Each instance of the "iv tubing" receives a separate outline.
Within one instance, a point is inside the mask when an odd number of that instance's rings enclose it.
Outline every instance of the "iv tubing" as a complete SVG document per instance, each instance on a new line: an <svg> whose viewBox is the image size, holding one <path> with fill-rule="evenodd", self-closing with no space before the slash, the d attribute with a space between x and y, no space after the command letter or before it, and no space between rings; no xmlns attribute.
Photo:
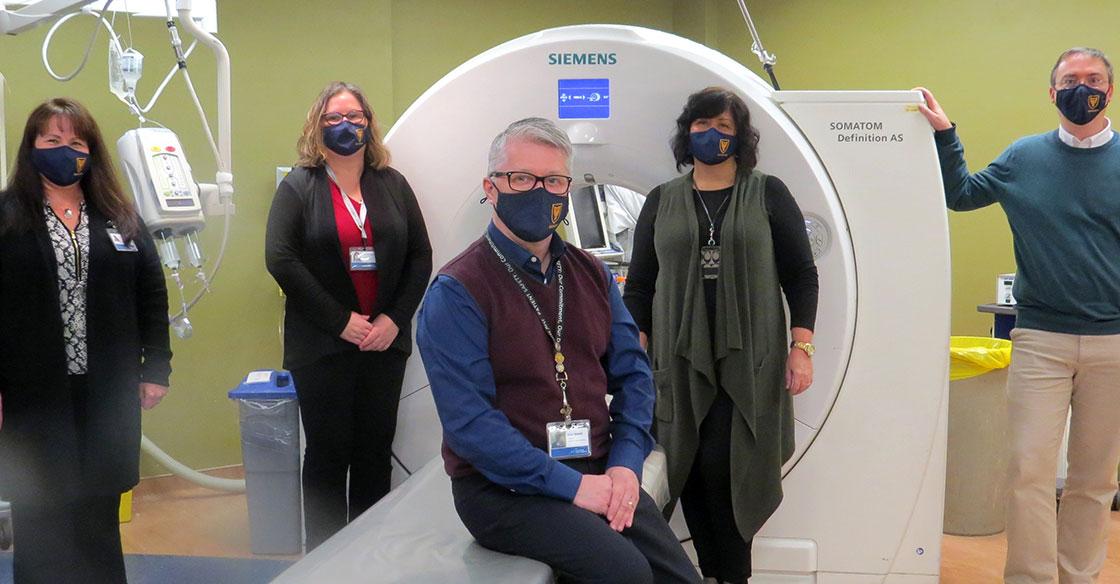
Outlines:
<svg viewBox="0 0 1120 584"><path fill-rule="evenodd" d="M228 52L219 40L202 29L192 20L189 0L179 0L178 16L184 29L195 37L195 43L201 42L211 48L217 60L219 137L216 143L185 66L175 66L182 70L184 77L202 120L208 138L217 159L219 190L219 195L226 210L224 221L222 240L210 278L212 283L222 263L230 232L232 208L231 144L230 69ZM220 479L195 471L172 458L144 435L141 444L144 451L173 473L196 484L212 489L235 492L245 492L245 480ZM173 316L171 320L181 317L200 300L208 289L201 289L179 314ZM175 72L171 71L161 88L165 85ZM165 3L170 14L170 1ZM195 44L183 56L189 55ZM155 97L149 107L154 103Z"/></svg>
<svg viewBox="0 0 1120 584"><path fill-rule="evenodd" d="M173 65L171 69L158 87L146 106L139 109L143 113L148 113L154 106L157 100L178 71L178 65ZM197 39L188 48L185 53L185 57L189 57L197 45Z"/></svg>
<svg viewBox="0 0 1120 584"><path fill-rule="evenodd" d="M224 45L215 37L200 27L191 19L190 1L179 0L180 9L178 11L180 25L196 39L214 52L217 63L217 85L218 133L218 149L220 156L218 162L219 172L231 173L231 75L229 54Z"/></svg>
<svg viewBox="0 0 1120 584"><path fill-rule="evenodd" d="M228 51L221 41L200 27L191 17L190 0L177 0L179 24L199 42L209 47L215 53L217 74L217 84L218 136L216 146L211 142L217 154L219 198L226 210L221 243L208 282L213 282L222 264L230 230L230 217L232 213L232 197L233 191L231 169L231 100L230 63ZM183 72L200 114L205 116L184 68ZM187 309L193 308L207 291L204 287L188 304ZM204 116L203 121L209 137L210 130ZM181 312L172 318L182 316L185 312ZM165 0L166 5L170 6L170 0Z"/></svg>

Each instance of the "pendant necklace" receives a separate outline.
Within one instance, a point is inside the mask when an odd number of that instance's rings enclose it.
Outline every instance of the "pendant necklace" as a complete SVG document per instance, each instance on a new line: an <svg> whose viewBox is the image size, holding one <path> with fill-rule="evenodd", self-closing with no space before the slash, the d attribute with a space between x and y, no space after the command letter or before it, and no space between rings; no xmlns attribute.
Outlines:
<svg viewBox="0 0 1120 584"><path fill-rule="evenodd" d="M701 264L701 275L703 280L714 280L718 278L721 260L720 245L715 241L716 226L712 215L698 190L694 188L693 192L700 204L708 220L709 226L707 245L700 246ZM723 201L716 212L715 217L718 218L731 198L730 193Z"/></svg>

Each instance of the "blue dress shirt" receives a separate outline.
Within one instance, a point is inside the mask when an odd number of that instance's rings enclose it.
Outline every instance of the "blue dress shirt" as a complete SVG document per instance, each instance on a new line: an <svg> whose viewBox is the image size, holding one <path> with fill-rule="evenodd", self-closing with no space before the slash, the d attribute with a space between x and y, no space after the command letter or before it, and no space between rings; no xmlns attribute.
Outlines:
<svg viewBox="0 0 1120 584"><path fill-rule="evenodd" d="M476 302L463 285L450 276L441 274L432 282L418 315L417 340L448 446L492 482L523 494L540 494L573 501L583 474L551 458L546 452L533 446L494 405L496 387L489 358L488 337L490 328ZM622 466L633 470L641 481L643 462L655 444L650 432L655 395L647 354L639 345L637 328L625 305L608 269L603 266L608 285L611 316L611 337L603 363L607 379L607 392L613 396L609 407L612 442L607 467ZM504 235L491 223L487 231L507 260L524 274L546 284L553 277L554 261L543 274L538 259ZM567 246L557 234L550 241L550 256L560 258Z"/></svg>

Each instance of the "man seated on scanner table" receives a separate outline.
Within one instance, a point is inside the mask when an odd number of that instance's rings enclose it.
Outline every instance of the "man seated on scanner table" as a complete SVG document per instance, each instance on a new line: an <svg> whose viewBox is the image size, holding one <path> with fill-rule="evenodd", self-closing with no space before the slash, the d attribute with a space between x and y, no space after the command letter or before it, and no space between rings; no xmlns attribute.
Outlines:
<svg viewBox="0 0 1120 584"><path fill-rule="evenodd" d="M566 244L554 231L568 212L572 147L567 135L547 119L531 118L515 122L493 140L483 190L495 216L482 237L442 268L431 285L418 317L417 338L443 428L443 456L459 517L480 544L495 551L537 559L557 570L563 583L697 583L701 580L652 498L639 488L642 465L654 444L650 431L655 396L648 359L638 342L638 331L605 265L587 252Z"/></svg>

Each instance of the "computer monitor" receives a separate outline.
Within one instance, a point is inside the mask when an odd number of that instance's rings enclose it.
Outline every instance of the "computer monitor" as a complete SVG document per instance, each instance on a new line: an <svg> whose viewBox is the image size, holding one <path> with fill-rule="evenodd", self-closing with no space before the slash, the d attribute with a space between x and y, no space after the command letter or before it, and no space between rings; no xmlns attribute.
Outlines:
<svg viewBox="0 0 1120 584"><path fill-rule="evenodd" d="M569 203L570 211L568 215L570 225L567 230L568 240L577 246L597 255L615 255L620 253L611 247L608 228L603 210L603 201L601 189L598 185L590 185L572 191L569 196Z"/></svg>

